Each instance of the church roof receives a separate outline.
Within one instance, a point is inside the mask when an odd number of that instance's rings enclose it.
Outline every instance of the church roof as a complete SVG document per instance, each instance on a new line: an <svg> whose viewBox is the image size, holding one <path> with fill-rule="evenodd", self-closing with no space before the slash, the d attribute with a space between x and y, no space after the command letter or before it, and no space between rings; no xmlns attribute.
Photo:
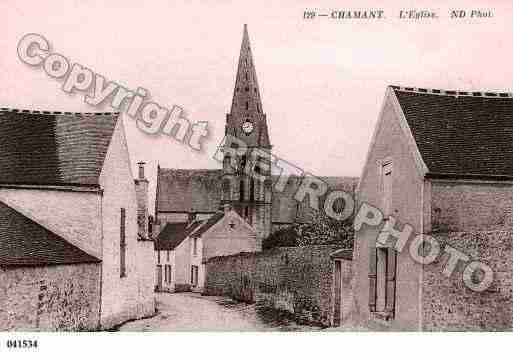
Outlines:
<svg viewBox="0 0 513 359"><path fill-rule="evenodd" d="M510 93L471 92L402 88L392 86L422 158L428 170L428 176L471 177L513 177L513 97Z"/></svg>
<svg viewBox="0 0 513 359"><path fill-rule="evenodd" d="M246 110L244 101L249 101L249 107L257 112L262 112L262 106L256 72L255 65L253 58L247 27L245 23L243 31L243 36L240 51L233 98L230 114L244 113Z"/></svg>
<svg viewBox="0 0 513 359"><path fill-rule="evenodd" d="M202 169L168 169L159 167L157 173L157 184L156 205L157 211L164 212L215 212L219 207L221 200L221 182L222 170Z"/></svg>
<svg viewBox="0 0 513 359"><path fill-rule="evenodd" d="M0 266L34 266L64 264L89 263L100 262L100 260L88 254L70 243L60 236L25 216L21 213L0 201Z"/></svg>
<svg viewBox="0 0 513 359"><path fill-rule="evenodd" d="M82 113L16 110L2 108L0 112L0 153L0 183L7 184L64 185L98 185L103 162L118 118L118 113Z"/></svg>
<svg viewBox="0 0 513 359"><path fill-rule="evenodd" d="M203 212L214 213L219 209L221 202L221 186L222 170L195 169L171 169L159 168L157 176L157 199L156 204L157 212ZM301 181L301 177L291 176L283 192L278 192L273 189L272 210L272 222L279 223L310 222L312 218L312 211L308 206L308 197L300 204L293 198ZM358 178L351 177L319 177L327 183L330 189L334 190L338 189L353 193ZM273 182L277 181L278 177L273 175ZM324 202L324 198L320 198L321 206Z"/></svg>

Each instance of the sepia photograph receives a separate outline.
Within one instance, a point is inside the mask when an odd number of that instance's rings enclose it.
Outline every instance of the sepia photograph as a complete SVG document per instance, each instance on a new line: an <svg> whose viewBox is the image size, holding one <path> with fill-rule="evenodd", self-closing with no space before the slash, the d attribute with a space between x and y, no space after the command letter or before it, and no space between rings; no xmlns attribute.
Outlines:
<svg viewBox="0 0 513 359"><path fill-rule="evenodd" d="M414 351L432 334L440 343L455 335L467 350L491 333L513 330L513 6L505 1L304 1L262 2L235 1L3 1L0 3L0 356L30 353L45 357L77 347L98 349L110 343L111 354L151 346L151 356L169 351L160 345L168 342L174 355L208 356L210 345L240 356L259 341L250 356L277 355L280 338L296 352L279 355L320 356L338 354L336 345L346 346L349 355L407 341ZM493 333L492 342L505 335Z"/></svg>

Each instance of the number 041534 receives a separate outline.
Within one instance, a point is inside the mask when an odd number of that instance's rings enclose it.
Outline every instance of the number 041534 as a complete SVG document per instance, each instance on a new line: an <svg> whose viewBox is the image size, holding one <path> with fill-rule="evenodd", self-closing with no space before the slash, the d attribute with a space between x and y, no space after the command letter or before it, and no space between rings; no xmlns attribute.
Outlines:
<svg viewBox="0 0 513 359"><path fill-rule="evenodd" d="M7 348L16 349L22 349L37 348L38 346L38 341L36 340L7 340L6 344Z"/></svg>

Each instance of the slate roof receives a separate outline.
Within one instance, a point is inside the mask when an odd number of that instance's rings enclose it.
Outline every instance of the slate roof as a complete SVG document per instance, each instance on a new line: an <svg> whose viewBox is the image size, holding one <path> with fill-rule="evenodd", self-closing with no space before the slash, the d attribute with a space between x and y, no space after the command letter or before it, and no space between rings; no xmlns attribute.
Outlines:
<svg viewBox="0 0 513 359"><path fill-rule="evenodd" d="M222 170L213 170L203 169L199 170L183 169L169 169L159 168L157 179L157 200L156 205L158 211L187 212L204 212L215 213L219 208L221 201L221 184ZM279 223L310 222L312 217L312 210L308 207L308 203L299 203L294 199L294 195L300 183L300 177L290 175L289 180L283 192L273 192L272 222ZM354 177L319 177L328 183L329 188L333 190L339 189L353 193L358 180ZM278 176L273 176L273 184L278 180ZM320 204L324 204L324 198L320 198Z"/></svg>
<svg viewBox="0 0 513 359"><path fill-rule="evenodd" d="M210 217L205 221L203 223L192 235L194 237L199 237L207 231L224 217L225 213L223 212L216 212L215 214Z"/></svg>
<svg viewBox="0 0 513 359"><path fill-rule="evenodd" d="M118 118L118 113L97 113L93 114L83 113L60 112L17 110L4 109L0 110L0 167L0 183L9 184L62 185L88 185L97 186L104 159Z"/></svg>
<svg viewBox="0 0 513 359"><path fill-rule="evenodd" d="M0 202L0 266L38 266L62 264L92 263L101 261L90 255L68 242L63 238L25 216L2 202Z"/></svg>
<svg viewBox="0 0 513 359"><path fill-rule="evenodd" d="M221 182L222 170L198 169L172 169L158 168L157 179L157 192L156 205L158 211L195 212L214 212L218 210L221 200Z"/></svg>
<svg viewBox="0 0 513 359"><path fill-rule="evenodd" d="M428 169L428 176L435 177L439 176L458 177L513 177L513 99L509 93L491 93L431 90L392 87L402 109L421 155Z"/></svg>
<svg viewBox="0 0 513 359"><path fill-rule="evenodd" d="M173 250L184 241L186 237L199 227L203 223L200 221L194 221L189 225L186 223L167 223L160 233L159 233L155 242L155 250Z"/></svg>

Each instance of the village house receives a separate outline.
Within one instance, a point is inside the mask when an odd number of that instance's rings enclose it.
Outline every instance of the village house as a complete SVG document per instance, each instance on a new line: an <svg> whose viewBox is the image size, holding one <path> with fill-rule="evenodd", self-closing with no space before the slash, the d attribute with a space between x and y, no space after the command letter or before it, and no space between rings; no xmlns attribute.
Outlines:
<svg viewBox="0 0 513 359"><path fill-rule="evenodd" d="M81 113L16 110L4 109L0 110L0 148L2 152L0 159L0 222L2 237L0 244L0 292L8 294L0 297L0 328L8 330L90 330L112 327L125 321L151 315L155 310L154 293L154 268L153 243L148 237L146 220L137 214L148 210L137 206L147 204L147 180L143 176L133 181L123 122L118 113Z"/></svg>
<svg viewBox="0 0 513 359"><path fill-rule="evenodd" d="M163 230L159 233L155 243L157 260L157 289L163 291L188 291L203 292L205 280L205 262L213 257L222 256L245 252L257 252L262 250L255 230L227 204L224 209L217 212L206 220L196 220L186 225L179 223L167 223Z"/></svg>
<svg viewBox="0 0 513 359"><path fill-rule="evenodd" d="M385 226L374 227L364 224L356 234L353 260L354 280L354 305L352 319L371 328L394 330L495 330L508 329L513 326L512 284L513 256L512 244L513 206L513 96L507 93L450 91L390 86L387 91L371 143L358 189L358 204L367 203L380 209L387 221L395 220L393 230L387 226L388 241L384 244L377 241L379 231ZM405 223L411 225L414 232L434 238L441 246L440 254L433 263L421 265L416 262L407 248L398 253L394 245L399 232L404 230ZM493 284L484 291L473 291L464 282L462 272L470 260L488 263L494 273ZM469 256L466 260L460 260L453 274L449 278L442 272L447 269L451 247ZM476 283L483 278L482 272L471 279ZM429 246L425 251L434 250Z"/></svg>

